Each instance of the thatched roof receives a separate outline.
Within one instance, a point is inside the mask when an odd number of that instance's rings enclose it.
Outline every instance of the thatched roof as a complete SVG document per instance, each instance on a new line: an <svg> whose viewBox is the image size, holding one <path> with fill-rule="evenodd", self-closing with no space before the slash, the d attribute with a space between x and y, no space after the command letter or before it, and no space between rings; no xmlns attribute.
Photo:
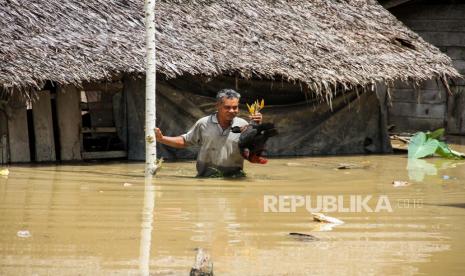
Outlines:
<svg viewBox="0 0 465 276"><path fill-rule="evenodd" d="M434 77L455 77L460 75L452 66L450 58L412 32L379 4L370 0L300 0L296 1L274 0L256 0L250 1L236 0L218 1L199 0L195 1L157 1L157 62L159 72L169 78L185 74L213 76L223 74L278 79L305 83L316 91L323 91L335 85L365 85L374 81L401 79L418 80ZM38 86L46 80L62 83L79 83L85 80L97 80L123 73L144 72L144 47L143 0L0 0L0 23L1 27L0 54L0 85L5 88Z"/></svg>

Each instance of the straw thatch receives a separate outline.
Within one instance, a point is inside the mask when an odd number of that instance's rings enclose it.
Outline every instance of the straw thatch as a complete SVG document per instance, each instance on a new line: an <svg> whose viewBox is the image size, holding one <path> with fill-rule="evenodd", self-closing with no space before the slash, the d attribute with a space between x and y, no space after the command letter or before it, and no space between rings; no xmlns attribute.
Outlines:
<svg viewBox="0 0 465 276"><path fill-rule="evenodd" d="M412 32L375 1L367 0L302 0L298 1L270 0L245 0L204 1L157 1L157 63L159 72L169 78L185 74L213 76L222 74L277 79L305 83L314 91L321 93L335 86L345 86L366 85L375 81L391 81L395 79L420 80L433 77L442 78L459 76L447 56ZM144 49L143 0L0 0L0 23L2 27L0 45L0 85L6 88L39 86L47 79L61 84L70 83L78 84L85 80L99 80L123 73L144 72Z"/></svg>

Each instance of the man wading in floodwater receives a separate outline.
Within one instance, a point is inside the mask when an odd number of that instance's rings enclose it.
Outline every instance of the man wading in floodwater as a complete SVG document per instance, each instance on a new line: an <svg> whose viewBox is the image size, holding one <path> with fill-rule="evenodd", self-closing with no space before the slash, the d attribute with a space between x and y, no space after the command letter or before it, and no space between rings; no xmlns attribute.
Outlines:
<svg viewBox="0 0 465 276"><path fill-rule="evenodd" d="M197 176L212 176L216 175L225 176L232 176L243 175L243 167L244 159L240 151L238 144L240 133L234 133L230 129L237 126L242 129L249 124L246 120L238 117L240 94L231 89L223 89L218 92L216 97L217 101L217 112L208 116L199 119L187 133L180 136L172 137L164 136L159 128L156 128L156 138L158 142L176 148L183 148L194 145L199 145L200 149L198 154L196 167L198 172ZM248 117L259 125L262 120L262 115L257 113Z"/></svg>

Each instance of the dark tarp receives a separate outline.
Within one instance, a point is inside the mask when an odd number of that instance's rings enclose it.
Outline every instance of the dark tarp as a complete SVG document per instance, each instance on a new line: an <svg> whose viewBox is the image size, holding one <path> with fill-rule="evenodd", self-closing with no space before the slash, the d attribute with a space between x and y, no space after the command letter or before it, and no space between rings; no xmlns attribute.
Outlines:
<svg viewBox="0 0 465 276"><path fill-rule="evenodd" d="M348 92L333 99L332 111L328 105L306 97L302 87L293 84L260 80L239 80L229 77L222 77L209 80L191 77L186 77L167 81L157 81L157 125L167 136L176 136L184 133L200 118L215 111L215 96L217 91L224 88L233 88L242 94L241 117L247 119L246 103L251 103L255 100L264 98L266 105L263 111L264 121L274 123L280 133L278 136L270 138L267 145L267 156L332 155L339 154L387 153L391 151L385 120L385 95L379 90L379 98L375 92L360 93ZM125 89L128 105L128 159L143 160L145 147L143 134L144 122L144 101L143 80L135 80L127 78L125 82ZM196 149L176 149L158 144L158 156L171 160L189 158L195 158Z"/></svg>

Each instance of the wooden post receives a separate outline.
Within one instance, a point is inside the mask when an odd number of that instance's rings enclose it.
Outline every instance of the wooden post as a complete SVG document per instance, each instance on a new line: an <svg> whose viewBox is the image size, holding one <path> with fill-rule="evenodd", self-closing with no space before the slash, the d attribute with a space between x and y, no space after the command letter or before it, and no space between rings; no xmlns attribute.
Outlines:
<svg viewBox="0 0 465 276"><path fill-rule="evenodd" d="M391 145L388 131L387 127L388 123L388 109L389 93L388 88L386 84L382 82L378 82L375 88L375 92L379 103L380 109L380 128L381 132L380 134L381 142L380 140L381 148L382 153L389 153L393 151Z"/></svg>
<svg viewBox="0 0 465 276"><path fill-rule="evenodd" d="M31 162L30 157L29 138L28 134L27 111L26 102L19 100L11 107L11 115L8 119L8 139L10 160L12 163L23 162Z"/></svg>
<svg viewBox="0 0 465 276"><path fill-rule="evenodd" d="M60 159L63 161L80 160L82 159L81 152L81 142L80 135L82 122L80 104L80 91L75 87L70 85L68 86L59 86L57 91L56 102L56 107L57 115L60 146Z"/></svg>
<svg viewBox="0 0 465 276"><path fill-rule="evenodd" d="M461 80L457 80L456 84L453 88L454 93L451 95L446 95L447 99L446 104L447 104L446 125L446 133L454 135L465 135L465 81Z"/></svg>
<svg viewBox="0 0 465 276"><path fill-rule="evenodd" d="M43 91L38 91L38 99L33 102L32 110L33 116L34 131L35 137L35 143L36 161L40 162L43 161L56 161L55 145L54 138L52 117L51 102L50 91L45 90Z"/></svg>
<svg viewBox="0 0 465 276"><path fill-rule="evenodd" d="M8 149L7 135L5 134L0 137L0 146L1 150L0 155L0 164L6 164L9 162Z"/></svg>
<svg viewBox="0 0 465 276"><path fill-rule="evenodd" d="M7 139L8 131L7 126L8 128L8 123L6 113L0 109L0 165L6 164L9 160L8 155L8 146Z"/></svg>

